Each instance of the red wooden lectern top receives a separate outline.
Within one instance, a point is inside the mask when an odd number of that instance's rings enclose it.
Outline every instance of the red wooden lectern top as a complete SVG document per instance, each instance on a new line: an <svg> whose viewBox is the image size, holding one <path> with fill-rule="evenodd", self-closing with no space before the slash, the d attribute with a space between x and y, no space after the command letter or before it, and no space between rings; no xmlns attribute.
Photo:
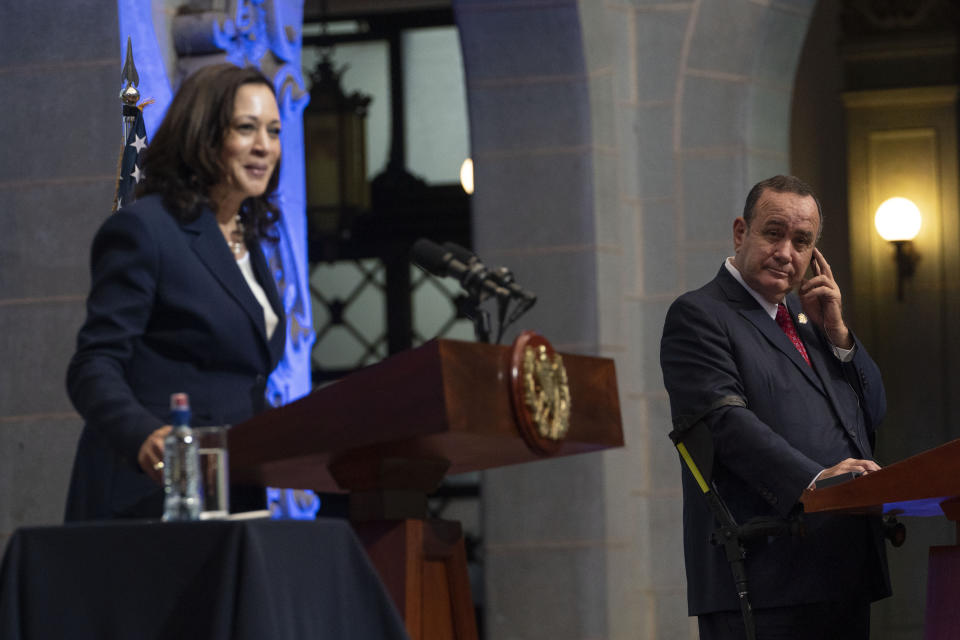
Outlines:
<svg viewBox="0 0 960 640"><path fill-rule="evenodd" d="M877 513L882 512L894 515L920 516L945 515L952 520L960 520L960 512L954 512L960 492L960 474L955 471L960 468L960 438L890 465L880 470L845 483L804 493L802 500L805 512L828 511L841 511L855 513Z"/></svg>
<svg viewBox="0 0 960 640"><path fill-rule="evenodd" d="M802 498L805 512L834 511L854 513L881 513L899 516L945 516L956 523L958 540L960 540L960 463L960 438L890 465L880 470L842 484L805 492ZM925 639L955 638L960 625L960 609L955 605L960 599L960 545L932 546L929 555Z"/></svg>
<svg viewBox="0 0 960 640"><path fill-rule="evenodd" d="M344 486L333 478L327 466L348 456L358 467L383 458L449 461L448 475L537 460L544 456L528 448L518 429L510 400L510 347L446 340L435 340L350 375L291 404L273 409L233 428L228 432L231 481L248 484L329 491L343 491L370 487ZM624 445L614 363L611 359L563 354L572 400L569 432L554 455L562 456Z"/></svg>

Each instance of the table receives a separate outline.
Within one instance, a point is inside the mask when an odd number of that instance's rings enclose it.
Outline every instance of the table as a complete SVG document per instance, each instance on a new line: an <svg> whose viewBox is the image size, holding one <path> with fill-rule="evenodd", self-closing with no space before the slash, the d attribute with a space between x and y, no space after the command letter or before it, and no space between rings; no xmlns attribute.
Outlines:
<svg viewBox="0 0 960 640"><path fill-rule="evenodd" d="M259 520L164 523L153 521L86 523L19 529L10 539L0 572L0 640L26 640L55 638L220 639L408 639L403 622L347 521L325 519L309 522Z"/></svg>

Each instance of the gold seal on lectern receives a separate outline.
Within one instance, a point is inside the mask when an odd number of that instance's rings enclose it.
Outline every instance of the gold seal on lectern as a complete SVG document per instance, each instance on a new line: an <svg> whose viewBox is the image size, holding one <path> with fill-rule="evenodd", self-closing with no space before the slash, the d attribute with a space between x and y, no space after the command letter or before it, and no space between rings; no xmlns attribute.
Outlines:
<svg viewBox="0 0 960 640"><path fill-rule="evenodd" d="M513 385L514 412L522 434L530 447L541 453L554 453L570 429L571 395L567 375L563 360L546 339L532 332L524 332L513 345L511 374Z"/></svg>

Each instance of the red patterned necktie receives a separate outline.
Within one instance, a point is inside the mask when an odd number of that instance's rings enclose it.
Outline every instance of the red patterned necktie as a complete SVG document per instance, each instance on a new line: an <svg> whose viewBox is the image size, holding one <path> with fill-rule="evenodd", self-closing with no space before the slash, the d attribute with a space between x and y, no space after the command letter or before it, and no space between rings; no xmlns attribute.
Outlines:
<svg viewBox="0 0 960 640"><path fill-rule="evenodd" d="M784 304L780 302L777 309L776 322L800 353L808 365L811 364L805 348L798 335L795 327L788 311Z"/></svg>

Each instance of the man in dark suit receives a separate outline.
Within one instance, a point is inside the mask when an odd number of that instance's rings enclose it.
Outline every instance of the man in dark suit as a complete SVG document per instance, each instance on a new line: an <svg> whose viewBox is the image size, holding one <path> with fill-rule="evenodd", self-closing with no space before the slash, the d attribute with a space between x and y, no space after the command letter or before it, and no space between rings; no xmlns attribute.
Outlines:
<svg viewBox="0 0 960 640"><path fill-rule="evenodd" d="M875 431L885 412L885 395L879 370L843 320L840 292L828 263L815 246L823 224L820 206L810 187L792 176L777 176L757 184L748 195L743 215L733 222L734 256L727 259L712 282L677 299L667 313L661 347L661 365L674 419L700 415L722 398L737 398L744 404L724 404L704 415L715 449L713 477L719 494L739 524L758 516L790 517L800 511L799 497L819 480L849 472L869 473L880 468L872 459ZM869 638L869 603L890 593L880 520L863 516L809 514L803 516L805 535L765 538L746 544L746 568L759 638ZM717 525L697 485L684 473L684 540L689 614L699 616L701 639L745 637L731 570L722 549L708 540Z"/></svg>

